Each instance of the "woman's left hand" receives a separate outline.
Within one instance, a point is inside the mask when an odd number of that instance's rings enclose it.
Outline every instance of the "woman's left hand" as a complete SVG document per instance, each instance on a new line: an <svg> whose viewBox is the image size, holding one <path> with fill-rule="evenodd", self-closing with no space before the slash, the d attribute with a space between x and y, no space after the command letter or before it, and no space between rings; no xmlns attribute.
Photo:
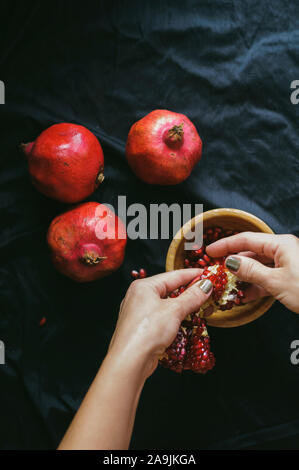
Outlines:
<svg viewBox="0 0 299 470"><path fill-rule="evenodd" d="M129 445L137 407L139 399L145 380L155 369L158 363L158 358L173 341L184 318L189 314L197 311L209 296L212 290L212 283L207 280L194 284L177 298L168 298L168 294L180 286L187 284L203 271L196 269L185 269L171 272L136 281L131 284L121 305L118 322L106 356L74 419L60 444L59 449L127 449Z"/></svg>
<svg viewBox="0 0 299 470"><path fill-rule="evenodd" d="M182 269L134 281L130 286L120 308L119 316L115 331L110 344L108 355L118 357L119 362L123 358L124 364L130 361L143 361L145 378L152 374L157 366L159 357L173 341L183 320L187 315L197 311L208 298L212 291L212 283L206 280L200 281L189 288L177 298L167 298L170 293L179 287L187 284L203 271L196 269Z"/></svg>

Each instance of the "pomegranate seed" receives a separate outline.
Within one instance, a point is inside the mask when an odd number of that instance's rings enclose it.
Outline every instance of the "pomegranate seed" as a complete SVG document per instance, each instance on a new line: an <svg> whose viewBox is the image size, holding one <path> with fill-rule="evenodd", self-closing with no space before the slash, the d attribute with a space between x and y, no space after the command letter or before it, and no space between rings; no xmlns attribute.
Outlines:
<svg viewBox="0 0 299 470"><path fill-rule="evenodd" d="M42 318L39 323L40 326L43 326L46 322L47 321L46 317L42 317Z"/></svg>
<svg viewBox="0 0 299 470"><path fill-rule="evenodd" d="M139 271L139 274L140 278L145 278L147 275L147 273L145 269L143 268L142 267Z"/></svg>
<svg viewBox="0 0 299 470"><path fill-rule="evenodd" d="M138 279L139 277L139 272L137 270L133 270L131 271L131 275L134 279Z"/></svg>
<svg viewBox="0 0 299 470"><path fill-rule="evenodd" d="M203 259L199 259L197 262L199 266L203 267L207 266L207 262Z"/></svg>
<svg viewBox="0 0 299 470"><path fill-rule="evenodd" d="M204 260L208 263L212 262L211 261L211 259L206 253L203 257Z"/></svg>
<svg viewBox="0 0 299 470"><path fill-rule="evenodd" d="M184 266L187 267L191 266L190 265L190 262L186 257L184 261Z"/></svg>
<svg viewBox="0 0 299 470"><path fill-rule="evenodd" d="M191 314L191 326L190 324L190 320L184 320L182 324L174 341L166 350L159 362L164 366L180 374L184 370L192 370L198 373L205 373L214 367L215 363L215 357L210 351L210 339L207 334L206 321L195 314ZM182 286L178 289L178 294L174 292L170 294L170 297L175 297L184 291L186 287ZM205 332L205 336L201 335Z"/></svg>

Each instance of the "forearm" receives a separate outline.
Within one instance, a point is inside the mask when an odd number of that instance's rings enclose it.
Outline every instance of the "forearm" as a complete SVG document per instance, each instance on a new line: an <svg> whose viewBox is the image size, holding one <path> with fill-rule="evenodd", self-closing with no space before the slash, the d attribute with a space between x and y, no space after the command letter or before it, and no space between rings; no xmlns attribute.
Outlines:
<svg viewBox="0 0 299 470"><path fill-rule="evenodd" d="M63 439L59 447L60 450L81 449L127 449L130 442L138 401L145 381L144 372L144 363L141 358L125 363L123 358L119 358L112 354L108 354Z"/></svg>

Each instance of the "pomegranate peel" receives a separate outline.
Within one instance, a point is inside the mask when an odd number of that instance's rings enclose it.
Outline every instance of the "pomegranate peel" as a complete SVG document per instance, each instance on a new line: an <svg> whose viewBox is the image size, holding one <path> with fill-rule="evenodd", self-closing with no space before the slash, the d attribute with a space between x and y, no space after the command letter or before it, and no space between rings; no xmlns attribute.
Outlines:
<svg viewBox="0 0 299 470"><path fill-rule="evenodd" d="M163 137L164 142L169 146L173 146L173 147L177 148L181 146L183 142L184 133L183 128L183 123L182 123L178 125L174 125L171 129L167 130L165 130Z"/></svg>
<svg viewBox="0 0 299 470"><path fill-rule="evenodd" d="M185 115L165 110L155 110L150 113L135 123L130 129L126 146L126 157L129 164L136 176L147 183L161 185L172 185L180 183L186 179L200 159L202 154L202 142L193 123Z"/></svg>
<svg viewBox="0 0 299 470"><path fill-rule="evenodd" d="M81 252L81 256L80 258L83 263L93 265L97 264L106 259L107 259L107 256L101 256L101 251L97 245L93 244L86 244L82 245L80 250Z"/></svg>
<svg viewBox="0 0 299 470"><path fill-rule="evenodd" d="M104 168L104 157L101 145L96 137L93 133L83 126L67 123L60 123L52 126L42 132L35 141L20 146L27 158L29 171L32 183L38 191L49 197L68 203L73 203L78 202L92 194L104 178L103 172Z"/></svg>
<svg viewBox="0 0 299 470"><path fill-rule="evenodd" d="M121 265L124 259L126 242L126 231L123 223L110 209L102 204L94 202L88 202L79 205L55 218L50 225L47 236L48 243L51 250L53 263L58 271L74 280L78 282L86 282L98 279L106 276L117 270ZM99 238L99 225L104 221L105 229L105 237ZM102 213L105 213L105 221Z"/></svg>

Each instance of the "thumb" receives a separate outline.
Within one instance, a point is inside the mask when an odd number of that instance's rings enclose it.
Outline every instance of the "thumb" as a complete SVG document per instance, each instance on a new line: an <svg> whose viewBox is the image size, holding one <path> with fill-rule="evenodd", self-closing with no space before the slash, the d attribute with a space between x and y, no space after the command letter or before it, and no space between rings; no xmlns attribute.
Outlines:
<svg viewBox="0 0 299 470"><path fill-rule="evenodd" d="M271 294L273 289L273 279L275 276L275 269L264 265L258 261L254 259L244 256L237 256L233 255L226 258L225 262L225 266L234 274L241 280L249 283L256 284L264 289Z"/></svg>
<svg viewBox="0 0 299 470"><path fill-rule="evenodd" d="M197 282L191 286L183 293L178 297L171 302L175 302L179 308L180 316L180 320L183 321L186 316L199 310L202 305L206 302L210 295L212 291L213 286L212 282L208 279L204 279Z"/></svg>

